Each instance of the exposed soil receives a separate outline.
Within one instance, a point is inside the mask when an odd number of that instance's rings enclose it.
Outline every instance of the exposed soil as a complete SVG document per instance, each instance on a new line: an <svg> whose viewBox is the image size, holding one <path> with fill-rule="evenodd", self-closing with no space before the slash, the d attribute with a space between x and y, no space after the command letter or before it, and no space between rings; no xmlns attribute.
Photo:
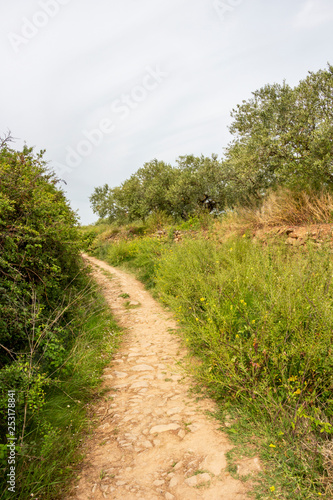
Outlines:
<svg viewBox="0 0 333 500"><path fill-rule="evenodd" d="M117 321L125 330L122 346L115 356L111 365L105 369L103 385L107 392L96 408L97 427L85 446L86 455L79 480L70 499L81 500L108 498L114 500L174 500L227 500L246 499L251 483L234 479L227 471L226 453L232 446L225 435L218 428L220 424L206 413L215 409L214 403L208 399L199 399L190 391L192 383L182 367L186 353L178 337L172 333L178 326L172 315L163 309L134 277L93 258L85 256L86 260L93 265L95 278L102 288ZM260 469L259 460L254 458L239 463L239 471L242 475L254 473ZM130 296L120 297L122 293Z"/></svg>

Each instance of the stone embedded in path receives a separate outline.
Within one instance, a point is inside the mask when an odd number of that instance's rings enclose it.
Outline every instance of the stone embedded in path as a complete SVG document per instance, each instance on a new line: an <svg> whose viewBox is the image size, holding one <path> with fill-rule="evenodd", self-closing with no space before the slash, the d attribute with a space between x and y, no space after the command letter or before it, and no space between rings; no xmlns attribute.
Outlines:
<svg viewBox="0 0 333 500"><path fill-rule="evenodd" d="M211 479L210 475L207 473L202 473L204 474L199 474L186 479L185 482L188 486L194 487L209 482Z"/></svg>
<svg viewBox="0 0 333 500"><path fill-rule="evenodd" d="M133 383L130 387L132 389L140 388L144 388L148 387L148 383L144 381L141 381Z"/></svg>
<svg viewBox="0 0 333 500"><path fill-rule="evenodd" d="M169 409L167 412L167 414L168 416L176 414L182 411L184 409L181 407L176 407Z"/></svg>
<svg viewBox="0 0 333 500"><path fill-rule="evenodd" d="M183 465L183 461L181 461L177 463L173 468L174 471L176 471L180 469Z"/></svg>
<svg viewBox="0 0 333 500"><path fill-rule="evenodd" d="M169 487L172 488L176 487L177 486L179 481L177 477L172 477L171 481L170 479Z"/></svg>
<svg viewBox="0 0 333 500"><path fill-rule="evenodd" d="M144 446L146 448L152 448L153 446L151 442L147 440L146 440L142 442L142 446Z"/></svg>
<svg viewBox="0 0 333 500"><path fill-rule="evenodd" d="M114 373L117 378L125 378L129 375L128 374L124 372L120 372L116 371Z"/></svg>
<svg viewBox="0 0 333 500"><path fill-rule="evenodd" d="M154 486L161 486L166 482L163 480L155 480L153 483Z"/></svg>
<svg viewBox="0 0 333 500"><path fill-rule="evenodd" d="M174 424L160 425L155 426L151 428L150 433L150 434L159 433L176 430L178 430L180 427L181 426L175 423Z"/></svg>
<svg viewBox="0 0 333 500"><path fill-rule="evenodd" d="M154 369L154 368L148 365L142 364L143 365L138 365L130 369L133 371L153 371Z"/></svg>

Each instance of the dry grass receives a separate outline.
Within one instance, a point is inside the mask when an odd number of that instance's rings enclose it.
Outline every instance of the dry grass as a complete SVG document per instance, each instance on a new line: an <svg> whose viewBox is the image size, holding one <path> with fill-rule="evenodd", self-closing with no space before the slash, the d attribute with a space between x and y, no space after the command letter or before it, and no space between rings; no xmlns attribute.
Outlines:
<svg viewBox="0 0 333 500"><path fill-rule="evenodd" d="M326 487L326 494L333 495L333 442L331 441L327 441L326 446L325 444L322 448L322 453L324 465L327 475L323 479L324 486Z"/></svg>
<svg viewBox="0 0 333 500"><path fill-rule="evenodd" d="M250 208L240 207L235 211L227 215L222 223L223 226L236 231L240 228L245 229L252 229L267 228L286 225L301 225L327 223L333 222L333 196L328 192L314 193L302 191L298 192L285 189L269 194L260 208Z"/></svg>

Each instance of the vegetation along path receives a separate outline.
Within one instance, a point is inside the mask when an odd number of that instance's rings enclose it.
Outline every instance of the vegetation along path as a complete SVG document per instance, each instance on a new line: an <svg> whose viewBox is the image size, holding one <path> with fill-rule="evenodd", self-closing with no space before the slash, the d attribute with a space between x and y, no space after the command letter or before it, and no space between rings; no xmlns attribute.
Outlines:
<svg viewBox="0 0 333 500"><path fill-rule="evenodd" d="M231 477L226 468L227 464L225 455L231 446L224 434L218 430L218 423L207 415L207 411L214 411L214 404L209 400L197 400L189 391L191 383L181 366L185 353L178 338L170 333L178 325L170 314L161 307L135 278L96 259L84 256L93 266L96 279L101 286L117 320L126 331L121 349L114 358L113 365L105 370L104 379L105 396L97 407L97 428L87 444L87 453L79 481L71 498L79 500L94 499L131 500L180 499L231 500L247 498L247 489L244 483ZM260 468L257 459L248 459L239 465L242 475Z"/></svg>

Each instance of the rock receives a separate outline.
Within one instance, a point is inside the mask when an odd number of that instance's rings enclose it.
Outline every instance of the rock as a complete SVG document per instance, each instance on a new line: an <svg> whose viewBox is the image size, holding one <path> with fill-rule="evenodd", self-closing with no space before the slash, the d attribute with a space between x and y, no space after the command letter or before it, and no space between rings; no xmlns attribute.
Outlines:
<svg viewBox="0 0 333 500"><path fill-rule="evenodd" d="M197 486L197 476L192 476L192 477L185 479L185 482L188 486L193 487Z"/></svg>
<svg viewBox="0 0 333 500"><path fill-rule="evenodd" d="M171 500L175 499L174 495L170 494L172 493L166 492L165 496L166 500Z"/></svg>
<svg viewBox="0 0 333 500"><path fill-rule="evenodd" d="M199 485L210 481L211 480L211 476L207 473L202 473L204 474L199 474L195 477L197 477L197 484Z"/></svg>
<svg viewBox="0 0 333 500"><path fill-rule="evenodd" d="M178 479L177 477L173 477L170 482L169 485L170 488L173 488L178 485Z"/></svg>
<svg viewBox="0 0 333 500"><path fill-rule="evenodd" d="M148 365L142 364L143 365L138 365L132 368L132 371L153 371L154 369L154 368Z"/></svg>
<svg viewBox="0 0 333 500"><path fill-rule="evenodd" d="M125 378L129 375L128 374L124 372L120 372L116 371L114 373L117 378Z"/></svg>
<svg viewBox="0 0 333 500"><path fill-rule="evenodd" d="M178 462L174 467L173 470L176 471L180 469L183 465L183 461Z"/></svg>
<svg viewBox="0 0 333 500"><path fill-rule="evenodd" d="M182 411L184 409L181 407L175 407L173 408L172 408L167 411L167 415L170 416L178 413Z"/></svg>
<svg viewBox="0 0 333 500"><path fill-rule="evenodd" d="M210 475L208 473L204 473L202 474L198 474L189 478L186 479L185 482L188 486L194 487L205 483L210 481L211 479Z"/></svg>
<svg viewBox="0 0 333 500"><path fill-rule="evenodd" d="M217 476L218 475L227 467L227 463L225 455L225 453L221 452L217 452L213 454L215 455L210 455L206 457L204 461L200 464L200 469L207 470L213 474Z"/></svg>
<svg viewBox="0 0 333 500"><path fill-rule="evenodd" d="M143 446L146 448L152 448L153 446L151 442L147 440L146 440L142 443L142 447Z"/></svg>
<svg viewBox="0 0 333 500"><path fill-rule="evenodd" d="M165 432L177 430L180 428L180 425L176 424L177 423L173 423L171 424L163 425L159 425L155 426L150 429L150 434L160 433Z"/></svg>
<svg viewBox="0 0 333 500"><path fill-rule="evenodd" d="M148 383L144 381L140 381L133 383L130 387L130 389L142 388L146 388L148 387Z"/></svg>
<svg viewBox="0 0 333 500"><path fill-rule="evenodd" d="M192 432L194 432L198 430L198 428L199 430L201 426L197 424L190 424L192 425L188 425L187 428L189 430Z"/></svg>
<svg viewBox="0 0 333 500"><path fill-rule="evenodd" d="M255 457L254 458L250 458L244 459L237 465L237 473L240 475L244 476L250 474L256 473L262 470L262 468L260 463L259 458Z"/></svg>
<svg viewBox="0 0 333 500"><path fill-rule="evenodd" d="M163 480L155 480L153 483L154 486L161 486L166 482Z"/></svg>
<svg viewBox="0 0 333 500"><path fill-rule="evenodd" d="M183 439L185 437L186 433L182 428L178 433L178 437L181 439Z"/></svg>

